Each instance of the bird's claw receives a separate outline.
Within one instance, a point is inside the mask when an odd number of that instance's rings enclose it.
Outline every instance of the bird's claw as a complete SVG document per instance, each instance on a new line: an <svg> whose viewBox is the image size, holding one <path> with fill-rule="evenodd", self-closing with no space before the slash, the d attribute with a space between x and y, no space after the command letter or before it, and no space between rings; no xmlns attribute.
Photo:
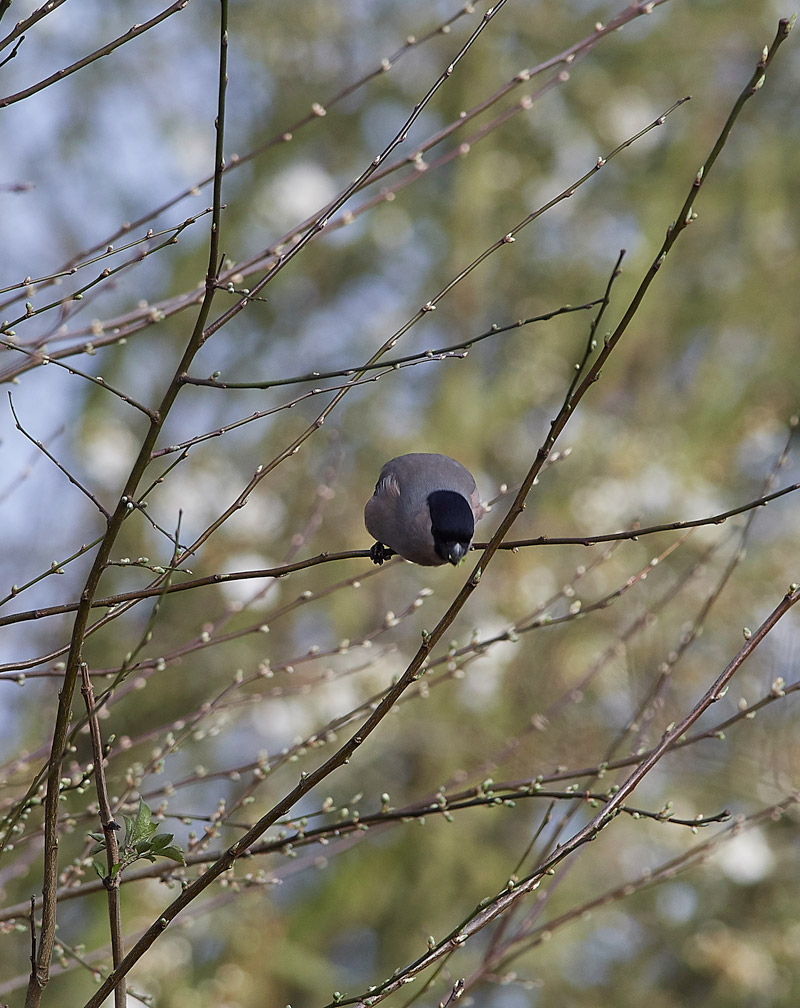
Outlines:
<svg viewBox="0 0 800 1008"><path fill-rule="evenodd" d="M374 564L379 565L390 558L395 555L394 551L379 542L375 542L370 549L369 554L370 558Z"/></svg>

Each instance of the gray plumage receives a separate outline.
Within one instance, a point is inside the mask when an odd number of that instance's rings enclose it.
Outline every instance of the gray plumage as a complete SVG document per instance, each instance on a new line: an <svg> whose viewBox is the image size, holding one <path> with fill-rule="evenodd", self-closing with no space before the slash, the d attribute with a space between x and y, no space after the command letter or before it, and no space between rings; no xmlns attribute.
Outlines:
<svg viewBox="0 0 800 1008"><path fill-rule="evenodd" d="M468 470L454 459L441 454L411 453L390 460L383 466L373 495L366 504L364 518L367 531L377 540L369 553L375 563L380 564L391 555L385 548L415 563L427 566L441 565L447 562L457 564L469 550L473 537L475 520L484 514L474 479Z"/></svg>

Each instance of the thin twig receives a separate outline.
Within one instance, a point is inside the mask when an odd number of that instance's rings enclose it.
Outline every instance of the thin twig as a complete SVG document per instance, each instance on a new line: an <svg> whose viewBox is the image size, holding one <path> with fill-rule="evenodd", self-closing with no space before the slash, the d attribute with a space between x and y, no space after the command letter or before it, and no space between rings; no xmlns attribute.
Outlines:
<svg viewBox="0 0 800 1008"><path fill-rule="evenodd" d="M144 33L159 24L173 14L184 9L188 4L190 0L179 0L146 22L134 26L127 32L79 60L31 86L23 90L0 99L0 108L6 107L38 93L46 88L112 52L119 47Z"/></svg>
<svg viewBox="0 0 800 1008"><path fill-rule="evenodd" d="M530 539L507 541L500 545L501 549L517 549L534 546L565 545L574 545L591 546L603 543L627 540L635 541L641 537L668 531L675 531L712 525L721 525L730 518L764 506L777 499L800 489L800 483L796 483L750 501L746 504L702 519L696 519L679 522L670 522L612 533L585 537L556 537L542 536ZM479 549L485 548L483 543L475 543L473 548Z"/></svg>
<svg viewBox="0 0 800 1008"><path fill-rule="evenodd" d="M138 265L148 257L177 244L183 230L205 214L200 214L169 230L170 237L151 247L141 249L138 254L113 267L106 267L93 279L73 291L35 309L30 301L26 302L24 313L11 320L3 322L1 332L11 336L15 335L14 327L56 309L63 314L71 303L84 301L86 294L117 275ZM26 347L17 343L11 343L8 348L23 351L39 347L46 338L40 336L38 340ZM160 321L162 317L157 309L150 307L147 312L151 321ZM90 340L81 347L81 351L92 354L96 349L95 343ZM46 364L51 362L50 356L41 355L36 364ZM98 324L93 322L92 335L96 340ZM11 298L8 303L14 303L19 298ZM29 285L23 282L26 288L34 284L31 280ZM61 325L63 320L59 319L57 326Z"/></svg>
<svg viewBox="0 0 800 1008"><path fill-rule="evenodd" d="M345 385L340 388L312 422L267 464L260 465L238 496L194 541L187 549L186 556L196 553L232 515L244 506L257 486L282 463L297 454L304 443L322 426L352 388L361 383L364 370L379 361L415 325L429 312L436 310L437 303L495 252L516 240L515 235L546 211L571 195L614 157L650 131L663 124L665 118L688 99L682 99L674 104L661 116L617 146L604 158L599 158L590 170L538 210L528 215L501 238L494 242L457 274L378 348ZM305 241L321 231L328 223L328 216L322 215L293 248L280 256L274 267L255 285L250 294L256 295L289 259L297 253ZM531 478L531 485L541 469L573 407L571 403L559 414L558 427L554 422L552 434ZM204 339L208 338L247 305L247 296L204 331ZM402 131L372 163L377 166L393 147L403 139ZM368 177L370 168L340 198L335 209L343 204L360 181ZM484 16L484 24L495 15L505 0L501 1ZM423 103L430 99L441 81L449 75L449 69L428 92ZM606 359L601 352L591 371L597 377L600 371L598 362ZM478 28L459 53L460 59L479 32ZM409 127L422 106L415 106L415 111L405 125ZM499 547L495 544L491 548L489 556ZM582 397L589 385L581 390Z"/></svg>
<svg viewBox="0 0 800 1008"><path fill-rule="evenodd" d="M635 766L645 757L653 753L652 749L644 753L633 754L608 764L600 763L593 767L568 769L537 775L535 779L499 781L491 786L495 795L504 795L513 801L514 792L524 793L535 785L544 791L544 785L556 781L579 780L623 767ZM759 710L788 696L800 692L800 681L786 685L778 681L764 698L747 707L741 707L736 714L715 726L684 737L673 748L673 752L712 738L721 738L725 730L735 723L753 718ZM308 829L302 834L274 841L266 840L254 845L248 852L252 855L264 855L281 852L281 845L290 842L296 850L307 844ZM63 885L58 892L59 902L78 898L102 891L103 883L99 880L89 880L77 885ZM174 870L170 865L153 864L130 870L122 879L123 884L154 878L160 878ZM216 860L223 853L219 850L187 854L186 860L187 866L203 866ZM485 791L485 784L448 794L447 801L455 803L468 801ZM11 921L24 915L30 904L22 902L0 909L0 922ZM257 770L263 764L249 764L234 771L241 773ZM203 776L202 780L231 775L232 769L223 774ZM655 819L669 814L669 808L650 816ZM429 815L434 811L430 798L424 807ZM423 806L409 805L409 809L422 813ZM188 779L183 783L190 785L197 782L197 776ZM577 788L570 793L572 797L581 797L581 793ZM249 825L228 824L245 830ZM685 820L682 824L688 826L693 824L691 820ZM331 839L335 834L335 825L331 830ZM35 906L39 906L41 901L36 899ZM286 819L279 825L288 825ZM183 786L178 781L174 787ZM305 818L313 818L307 812Z"/></svg>
<svg viewBox="0 0 800 1008"><path fill-rule="evenodd" d="M704 861L710 852L745 829L780 819L783 813L798 802L798 795L794 794L774 805L748 816L737 816L733 822L714 836L654 868L648 869L637 878L630 880L589 900L532 930L526 935L524 941L511 951L507 948L499 951L505 955L494 964L494 970L501 973L517 958L539 945L556 930L571 922L582 918L599 908L628 897L632 894L659 884ZM471 988L482 976L478 974L467 980L467 989Z"/></svg>
<svg viewBox="0 0 800 1008"><path fill-rule="evenodd" d="M369 550L351 550L336 552L324 552L313 557L272 568L213 574L171 585L165 591L163 586L156 585L91 600L90 608L113 607L158 596L249 579L276 578L325 563L356 559L369 559ZM538 537L533 539L505 541L497 544L496 550L513 551L528 547L564 545L592 546L603 543L627 540L636 541L644 536L669 531L677 531L710 525L719 525L731 517L766 505L770 502L800 489L800 484L793 484L717 515L681 522L673 522L620 532L586 537ZM39 619L77 611L81 603L73 602L49 607L42 607L0 617L0 626ZM479 552L488 549L489 542L473 543L472 549Z"/></svg>
<svg viewBox="0 0 800 1008"><path fill-rule="evenodd" d="M763 82L765 70L791 29L791 23L783 18L771 46L765 50L750 81L741 93L705 164L698 173L676 224L669 229L661 250L636 291L626 312L577 387L559 412L509 511L487 546L479 564L436 628L424 638L421 648L386 699L353 737L316 772L308 775L314 785L336 766L339 754L349 757L413 680L426 659L431 648L441 637L480 582L482 575L514 521L522 513L527 495L547 456L572 415L575 407L599 377L607 359L626 331L657 272L681 231L693 218L692 201L718 156L737 117L747 99L753 95ZM794 584L787 594L704 696L678 726L666 732L662 742L648 759L644 760L622 785L612 801L567 843L554 853L541 870L518 887L500 896L408 967L370 993L370 1003L381 1000L453 948L458 947L539 885L543 874L596 835L615 815L616 802L621 802L658 762L661 757L721 694L730 679L755 648L800 598L800 589ZM287 799L298 799L306 792L301 783Z"/></svg>
<svg viewBox="0 0 800 1008"><path fill-rule="evenodd" d="M554 849L535 872L481 906L431 949L389 980L370 991L370 1004L382 1000L454 948L460 947L473 936L538 887L544 877L580 847L589 842L618 814L619 806L666 753L678 743L682 736L713 703L721 699L731 678L786 613L800 601L800 587L794 585L692 709L681 721L666 731L659 745L645 758L637 757L638 765L601 810L568 841ZM339 1004L364 1004L361 998L352 998Z"/></svg>
<svg viewBox="0 0 800 1008"><path fill-rule="evenodd" d="M16 56L25 37L23 34L18 40L11 52L4 58L0 62L0 69L16 57ZM0 19L2 17L11 1L12 0L4 0L4 2L0 4Z"/></svg>
<svg viewBox="0 0 800 1008"><path fill-rule="evenodd" d="M50 364L63 369L73 376L80 377L92 383L116 396L126 403L153 419L153 411L121 390L110 384L101 376L94 376L50 357L35 350L31 350L9 339L0 338L0 346L25 354L36 361L40 365Z"/></svg>
<svg viewBox="0 0 800 1008"><path fill-rule="evenodd" d="M324 372L314 372L298 376L261 382L247 382L243 383L226 381L216 378L199 379L187 375L184 379L186 384L222 389L265 389L294 384L352 376L356 370L362 373L381 368L395 368L413 362L450 355L463 350L469 350L476 344L499 335L504 334L534 323L547 321L564 314L588 310L603 303L603 299L596 299L580 305L566 305L546 313L524 319L502 326L494 324L485 332L456 344L378 362L366 366L360 365Z"/></svg>
<svg viewBox="0 0 800 1008"><path fill-rule="evenodd" d="M179 224L164 228L158 231L149 230L146 234L123 245L116 247L108 243L103 251L98 254L55 272L38 277L27 277L22 281L0 289L0 294L21 290L26 291L31 288L38 288L75 274L80 270L110 257L118 255L139 245L165 235L170 236L168 241L148 250L134 260L129 260L125 265L131 265L139 262L148 255L175 242L180 233L205 215L211 212L211 207L188 218ZM0 303L0 308L6 307L12 300Z"/></svg>
<svg viewBox="0 0 800 1008"><path fill-rule="evenodd" d="M81 664L82 685L81 690L84 697L90 731L94 769L94 776L98 799L100 825L104 836L107 862L107 874L103 881L108 896L109 927L111 939L112 959L115 969L124 956L121 916L120 894L119 849L116 832L120 828L114 819L108 795L105 774L105 754L100 731L93 687L86 663ZM126 1008L126 981L124 975L119 980L114 990L115 1008Z"/></svg>
<svg viewBox="0 0 800 1008"><path fill-rule="evenodd" d="M13 402L12 394L8 392L9 405L17 430L47 457L67 478L79 490L93 503L107 521L110 519L110 514L93 493L71 474L42 443L25 430L18 417Z"/></svg>
<svg viewBox="0 0 800 1008"><path fill-rule="evenodd" d="M163 319L200 302L202 295L195 290L156 303L143 312L139 310L105 321L103 327L107 334L98 338L89 328L65 334L60 339L82 340L89 337L97 348L115 343L124 338L149 327L157 319ZM497 95L504 94L508 88L519 85L543 70L558 64L571 65L577 57L591 50L599 40L611 34L630 20L649 13L664 0L652 0L628 5L605 25L597 25L591 35L537 66L520 71ZM282 249L295 243L300 235L332 208L331 204L314 216L309 218L278 239L268 250L249 260L233 265L221 275L220 282L239 274L247 275L276 265ZM409 177L390 187L383 187L381 194L368 200L327 223L326 232L333 231L385 200L420 176L420 172L415 170ZM474 144L515 112L529 107L530 101L521 98L517 108L506 112L456 148L425 167L434 169L464 155L464 145ZM125 234L132 228L144 224L152 217L172 206L171 201L133 224L124 226L105 242L80 255L89 255ZM51 360L82 353L82 341L64 349L51 352ZM417 158L416 152L388 167L369 176L362 189L387 171ZM29 362L6 371L1 378L7 380L31 368L34 364ZM320 117L326 106L315 103L314 110L301 123ZM234 154L225 170L248 160L249 154L239 159ZM288 132L282 132L273 140L283 142L292 137L291 126ZM569 76L563 69L555 78L559 84ZM249 302L261 299L249 291L243 298ZM482 110L480 106L466 113L466 119ZM455 128L464 123L460 117L451 126ZM439 33L441 29L436 29L422 40ZM191 187L182 196L191 194L195 187ZM254 154L270 146L269 140L264 147L257 150ZM75 265L79 255L65 269Z"/></svg>
<svg viewBox="0 0 800 1008"><path fill-rule="evenodd" d="M102 535L87 544L83 544L69 556L60 561L53 561L47 569L21 585L14 585L5 597L0 597L0 608L13 599L18 597L21 593L50 576L63 574L65 566L84 555L102 540Z"/></svg>
<svg viewBox="0 0 800 1008"><path fill-rule="evenodd" d="M461 47L447 68L434 82L395 135L381 152L373 158L369 165L313 222L301 237L286 251L282 252L266 273L253 287L250 292L205 328L203 336L204 342L248 305L250 297L257 295L313 238L327 227L336 212L346 204L350 198L380 167L397 147L406 141L410 129L437 93L452 75L461 61L488 25L508 0L498 0L483 16L480 23Z"/></svg>
<svg viewBox="0 0 800 1008"><path fill-rule="evenodd" d="M640 740L644 737L648 727L655 716L657 707L657 699L672 676L675 668L685 652L701 633L711 611L745 555L746 546L757 512L753 510L749 512L740 533L738 546L689 626L682 631L677 647L673 649L659 666L659 674L626 727L625 732L637 728ZM797 425L797 418L793 417L789 425L789 433L783 449L763 481L761 493L766 493L775 483L779 472L786 464ZM611 757L623 740L624 732L615 746L608 750L607 759ZM631 751L637 751L642 743L635 741L630 746Z"/></svg>
<svg viewBox="0 0 800 1008"><path fill-rule="evenodd" d="M4 48L44 17L62 5L67 0L48 0L42 6L35 10L26 18L18 22L9 34L0 41L0 49ZM13 0L1 0L0 5L0 19L6 13Z"/></svg>

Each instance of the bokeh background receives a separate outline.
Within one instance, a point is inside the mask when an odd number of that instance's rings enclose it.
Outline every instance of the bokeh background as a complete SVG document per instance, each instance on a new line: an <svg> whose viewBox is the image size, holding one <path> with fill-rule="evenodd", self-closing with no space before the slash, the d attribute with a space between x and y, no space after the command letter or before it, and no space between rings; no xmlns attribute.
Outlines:
<svg viewBox="0 0 800 1008"><path fill-rule="evenodd" d="M403 337L389 357L445 348L509 323L602 297L620 250L627 250L598 339L621 317L779 19L793 13L776 2L667 0L634 17L637 4L508 0L386 161L399 167L352 197L344 210L193 361L193 377L261 383L358 366L489 246L685 96L693 97L465 277ZM181 13L46 89L0 109L0 319L15 322L0 351L0 372L21 425L111 510L146 430L146 418L106 390L40 357L48 353L151 406L158 402L188 340L206 267L217 82L219 4L194 0ZM356 756L294 811L316 825L412 804L487 781L525 781L554 774L597 791L625 777L568 774L646 749L686 713L799 576L797 500L790 494L761 511L684 537L673 531L609 547L545 546L498 553L422 679ZM721 513L800 479L796 449L784 454L800 392L799 42L792 34L742 115L695 207L698 217L673 249L623 340L556 447L567 454L543 473L512 536L582 536ZM350 560L313 567L277 581L244 580L143 603L93 632L84 648L97 687L119 682L100 725L111 741L108 781L123 810L143 796L186 851L222 851L363 720L370 703L399 675L471 571ZM462 976L475 1003L500 1008L534 1005L793 1005L800 995L798 814L791 810L733 835L721 824L700 830L620 816L509 920L466 944L422 992L427 974L389 1002L437 1004ZM532 798L507 807L428 817L245 861L170 927L131 976L131 988L162 1006L327 1005L336 990L354 998L402 967L587 820L590 809ZM468 11L446 1L236 2L230 8L226 160L222 248L232 289L252 287L273 255L384 149L481 20L485 4ZM325 552L368 548L361 512L383 461L406 451L445 451L469 466L492 509L478 535L488 539L545 437L586 345L592 313L583 310L486 339L464 354L392 371L351 391L317 432L264 480L188 564L195 575L263 568ZM190 543L230 505L251 477L307 428L331 395L300 396L344 378L256 389L183 388L157 449L235 427L153 460L147 514L126 521L100 594L137 589L171 558L167 531ZM758 814L798 788L798 616L790 611L699 727L708 730L765 698L764 710L667 757L636 792L635 805L654 812L670 801L677 816ZM103 520L91 502L18 430L8 401L0 408L0 588L5 612L66 603L78 597ZM11 809L47 756L70 615L4 627L0 639L0 811ZM86 833L98 828L91 783L64 798L63 883L77 890L59 911L59 951L44 1003L82 1005L109 961L104 897L94 889ZM0 70L2 95L17 94L158 13L158 4L78 1L43 16ZM1 861L0 999L22 1004L30 949L22 906L40 885L40 821L35 810ZM162 876L123 885L123 920L128 944L203 866L158 863ZM91 757L82 733L65 770L77 782ZM676 857L684 870L646 886L646 875ZM34 7L18 1L0 22L1 36ZM124 261L130 264L72 301L80 285ZM135 246L69 274L68 269L132 240ZM627 10L627 25L610 34L601 27ZM215 316L238 299L220 290ZM617 894L590 914L581 910L607 893ZM184 221L177 243L156 249Z"/></svg>

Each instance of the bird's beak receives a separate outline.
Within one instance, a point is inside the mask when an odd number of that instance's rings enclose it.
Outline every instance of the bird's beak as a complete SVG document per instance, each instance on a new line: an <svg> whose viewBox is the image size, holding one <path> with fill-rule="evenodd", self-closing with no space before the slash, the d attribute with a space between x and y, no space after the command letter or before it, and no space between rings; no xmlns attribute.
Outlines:
<svg viewBox="0 0 800 1008"><path fill-rule="evenodd" d="M459 543L454 543L449 547L447 557L448 561L454 566L459 564L465 557L467 550Z"/></svg>

